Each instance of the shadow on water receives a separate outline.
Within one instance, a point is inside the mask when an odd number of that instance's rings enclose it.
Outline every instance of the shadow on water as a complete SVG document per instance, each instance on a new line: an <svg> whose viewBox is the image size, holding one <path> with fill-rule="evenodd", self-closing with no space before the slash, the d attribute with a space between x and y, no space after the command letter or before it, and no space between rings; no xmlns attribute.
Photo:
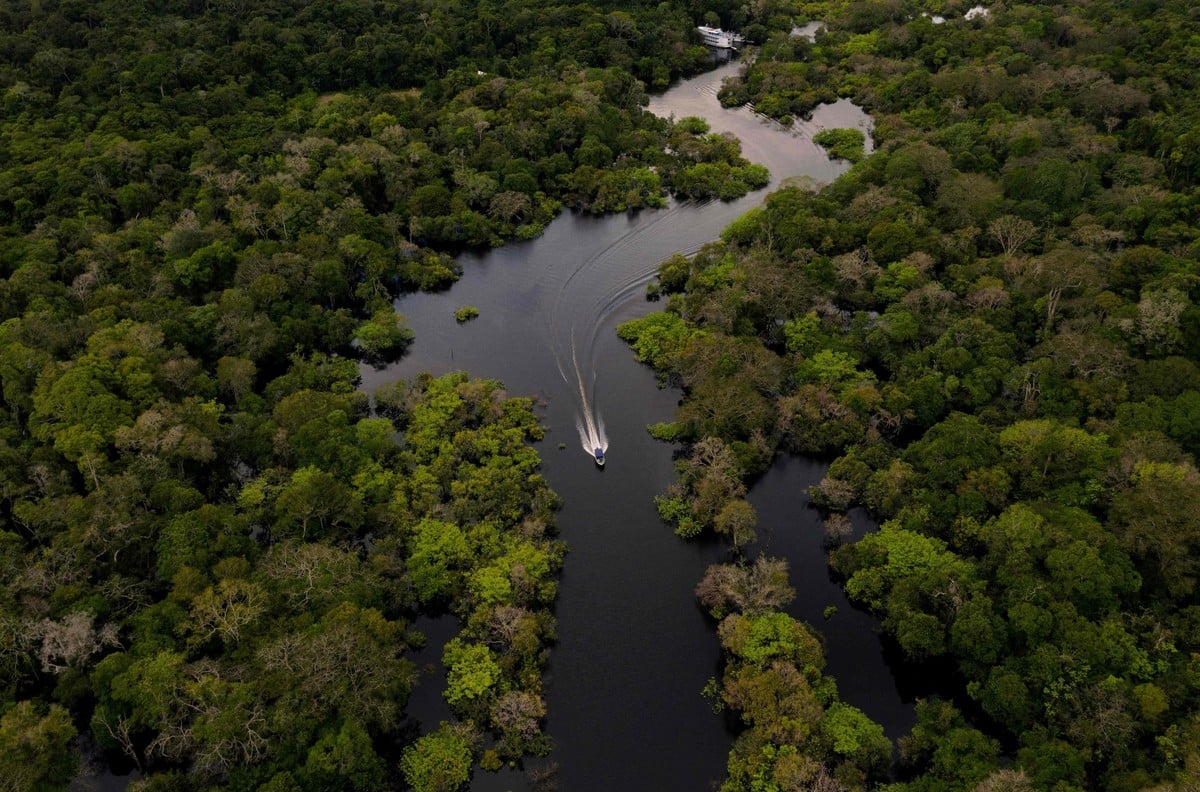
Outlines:
<svg viewBox="0 0 1200 792"><path fill-rule="evenodd" d="M445 644L459 632L461 626L457 617L449 613L443 613L435 616L418 616L412 624L413 628L425 636L426 642L422 648L408 653L407 658L416 665L419 677L410 694L406 710L409 722L405 725L424 734L436 729L441 721L452 721L452 713L442 694L446 672L442 659L442 651Z"/></svg>
<svg viewBox="0 0 1200 792"><path fill-rule="evenodd" d="M854 607L832 575L826 560L824 527L818 513L810 504L807 489L821 481L827 468L825 463L798 457L781 457L752 488L747 498L757 511L759 540L749 555L766 555L788 559L791 582L798 596L787 609L790 615L809 624L823 636L828 672L837 680L841 699L859 708L884 727L885 733L893 739L907 732L915 722L914 697L899 690L895 662L898 658L880 635L878 619ZM856 538L876 527L860 509L851 514ZM826 608L836 609L827 619Z"/></svg>
<svg viewBox="0 0 1200 792"><path fill-rule="evenodd" d="M938 698L952 701L972 724L994 735L997 731L977 704L964 695L965 684L952 661L942 657L922 664L907 660L895 640L880 633L879 619L851 604L826 561L826 541L822 520L808 497L808 488L820 482L829 466L824 462L798 457L781 457L751 489L747 498L759 513L758 542L747 554L787 558L791 582L798 595L787 609L790 615L811 625L823 637L828 673L836 678L841 699L866 712L893 740L907 733L915 723L915 702L920 699ZM849 512L854 530L844 541L852 542L879 527L861 507Z"/></svg>
<svg viewBox="0 0 1200 792"><path fill-rule="evenodd" d="M680 393L658 388L654 377L615 335L616 325L656 310L642 296L659 263L676 252L693 253L767 195L763 190L736 201L679 204L604 218L565 212L538 239L460 257L465 276L447 293L407 295L397 303L417 337L406 358L384 371L363 370L364 390L401 377L461 370L504 381L509 393L536 397L548 437L540 449L545 477L566 504L558 517L559 533L570 546L557 603L558 641L550 656L545 689L560 790L705 790L722 779L731 736L723 719L714 715L699 691L719 671L720 649L710 624L695 602L693 590L709 564L726 560L726 550L716 543L683 543L658 519L652 499L673 481L672 447L649 438L645 426L672 418ZM771 169L773 189L794 176L827 183L846 169L847 163L830 161L810 137L825 126L870 128L869 118L847 100L818 109L811 120L786 129L745 109L722 109L714 97L722 80L740 67L732 63L678 85L650 102L649 110L664 116L703 115L715 131L729 131L741 138L744 156ZM881 657L873 620L848 608L835 619L846 627L831 649L830 670L846 688L862 689L846 697L878 720L880 711L903 708ZM603 415L609 448L604 472L580 453L576 425L584 399L596 416ZM410 704L411 718L434 726L441 717L440 680L430 676ZM527 788L520 775L476 773L473 789ZM806 550L813 572L828 581L819 542ZM452 313L465 304L479 308L478 319L459 325ZM799 555L793 559L794 576L806 568Z"/></svg>

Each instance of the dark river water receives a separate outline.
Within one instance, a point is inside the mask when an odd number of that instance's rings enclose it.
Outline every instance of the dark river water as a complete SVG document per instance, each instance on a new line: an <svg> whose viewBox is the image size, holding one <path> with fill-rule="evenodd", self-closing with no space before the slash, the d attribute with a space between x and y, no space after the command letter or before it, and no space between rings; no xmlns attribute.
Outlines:
<svg viewBox="0 0 1200 792"><path fill-rule="evenodd" d="M722 779L732 734L699 693L719 669L720 654L714 628L696 604L692 590L709 564L726 559L725 548L712 543L681 541L657 518L652 499L672 482L672 447L649 438L647 424L671 419L680 393L658 388L653 375L614 334L617 324L658 309L642 296L659 263L675 252L693 252L768 194L765 189L731 203L675 204L666 209L603 217L564 213L537 240L461 257L465 276L446 293L405 295L397 304L417 335L410 354L389 370L364 372L365 390L398 377L463 370L474 376L503 380L510 394L536 397L548 434L540 449L546 477L565 503L558 519L559 532L569 547L557 608L559 630L545 681L559 790L706 790ZM898 688L872 618L850 608L827 573L819 523L802 490L823 475L822 464L785 458L751 490L765 552L791 558L793 583L800 593L793 611L826 633L830 673L837 678L844 699L860 707L896 737L912 723L911 693ZM848 100L820 108L810 121L786 130L745 110L723 110L714 97L722 79L739 68L734 63L680 84L650 102L650 111L666 116L698 115L741 138L744 155L771 168L773 189L789 178L829 182L845 169L812 143L811 134L822 127L869 127L869 119ZM414 717L431 725L448 715L438 696L441 680L431 679L409 705ZM522 788L525 780L517 773L476 773L474 790ZM421 661L436 660L438 643L454 629L445 619L423 623L432 640ZM607 467L598 470L583 448L598 441L608 444ZM478 319L458 325L453 311L467 304L479 308ZM840 609L828 622L821 613L831 603Z"/></svg>

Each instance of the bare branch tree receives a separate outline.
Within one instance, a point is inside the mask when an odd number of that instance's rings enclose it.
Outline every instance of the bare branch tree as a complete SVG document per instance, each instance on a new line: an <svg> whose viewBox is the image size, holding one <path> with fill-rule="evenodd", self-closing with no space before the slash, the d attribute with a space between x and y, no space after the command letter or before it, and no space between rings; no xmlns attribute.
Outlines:
<svg viewBox="0 0 1200 792"><path fill-rule="evenodd" d="M1004 215L990 222L988 229L989 236L1000 245L1006 257L1011 257L1037 235L1037 227L1030 221L1011 215Z"/></svg>

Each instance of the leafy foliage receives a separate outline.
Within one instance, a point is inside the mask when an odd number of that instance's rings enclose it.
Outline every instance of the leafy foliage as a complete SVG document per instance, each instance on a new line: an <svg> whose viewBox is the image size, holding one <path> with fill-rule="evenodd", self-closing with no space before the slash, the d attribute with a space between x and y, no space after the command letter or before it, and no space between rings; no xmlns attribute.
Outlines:
<svg viewBox="0 0 1200 792"><path fill-rule="evenodd" d="M551 611L564 547L552 539L555 502L528 442L542 437L527 400L507 400L498 384L459 377L388 386L373 402L359 390L359 363L386 364L406 352L413 335L391 303L403 290L445 288L461 275L454 252L537 236L563 205L599 212L663 205L669 191L687 198L733 197L765 185L768 174L741 157L738 141L642 112L645 92L712 65L688 10L674 3L340 4L169 1L151 4L0 3L0 465L5 497L0 519L0 692L6 785L60 789L78 762L73 737L139 768L146 788L377 789L397 784L393 755L414 738L400 723L417 671L405 655L422 640L409 625L423 609L450 610L463 625L447 695L463 718L403 753L402 774L418 789L464 784L487 739L489 767L547 751L540 673L555 630Z"/></svg>
<svg viewBox="0 0 1200 792"><path fill-rule="evenodd" d="M860 161L864 155L865 136L861 130L850 128L846 129L824 129L817 133L813 137L814 142L826 148L831 158L838 158L847 160L853 163Z"/></svg>
<svg viewBox="0 0 1200 792"><path fill-rule="evenodd" d="M853 600L880 615L884 628L912 660L939 658L956 665L984 718L970 723L944 702L921 705L918 726L902 745L901 789L1185 788L1195 783L1197 698L1190 658L1195 650L1196 465L1191 406L1197 395L1194 283L1200 268L1197 252L1194 156L1182 149L1200 114L1194 79L1178 61L1197 25L1187 3L1165 3L1151 20L1128 3L1107 2L1085 8L1014 3L966 18L947 5L944 25L898 3L830 3L816 39L768 37L758 58L722 88L721 99L777 117L802 113L837 95L852 97L874 114L874 152L823 190L785 186L690 260L668 260L659 274L670 327L684 350L646 360L684 385L685 399L669 437L692 441L661 513L689 535L717 527L709 503L740 500L743 482L778 450L826 455L833 463L810 495L836 526L848 508L865 505L884 523L881 530L833 550L831 561ZM779 773L824 755L800 738L730 757L729 789L787 788ZM739 360L791 373L758 392L767 405L751 422L742 418L748 400L727 378ZM724 615L737 588L706 578L705 603ZM727 448L716 483L695 461ZM1019 746L1011 768L997 770L997 739ZM849 751L855 718L830 724ZM722 355L689 354L698 334ZM726 661L737 665L742 643L730 643ZM772 712L757 729L790 722ZM738 688L725 677L719 696ZM807 788L817 776L797 770Z"/></svg>

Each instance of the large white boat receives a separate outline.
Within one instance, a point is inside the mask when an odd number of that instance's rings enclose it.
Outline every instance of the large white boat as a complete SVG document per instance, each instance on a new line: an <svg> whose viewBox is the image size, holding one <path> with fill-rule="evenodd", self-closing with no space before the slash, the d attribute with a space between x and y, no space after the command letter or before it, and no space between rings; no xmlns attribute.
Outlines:
<svg viewBox="0 0 1200 792"><path fill-rule="evenodd" d="M697 26L706 45L722 49L730 49L742 46L745 42L744 37L737 33L707 26Z"/></svg>

